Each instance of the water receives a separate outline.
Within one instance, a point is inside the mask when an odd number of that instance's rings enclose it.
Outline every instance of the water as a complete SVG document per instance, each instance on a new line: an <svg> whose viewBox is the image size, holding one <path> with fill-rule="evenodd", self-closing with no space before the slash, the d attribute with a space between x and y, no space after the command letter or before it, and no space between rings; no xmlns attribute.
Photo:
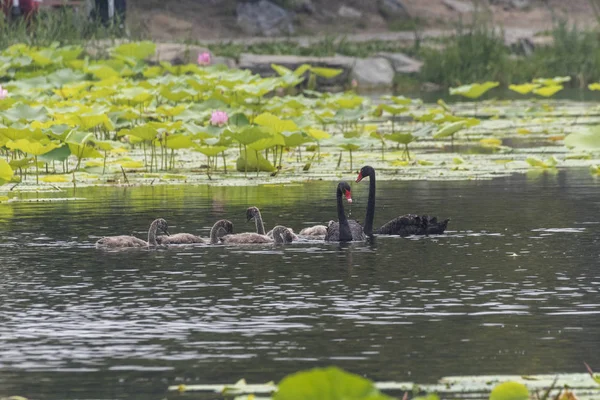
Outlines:
<svg viewBox="0 0 600 400"><path fill-rule="evenodd" d="M0 206L0 394L52 399L163 398L170 383L229 383L243 377L255 383L275 380L300 369L334 364L376 380L409 380L428 384L446 375L475 374L583 372L583 361L600 366L600 330L599 207L596 182L587 171L571 170L554 175L521 175L489 181L439 182L378 182L377 224L404 212L431 212L452 219L447 235L420 239L377 238L374 243L341 244L307 243L287 246L207 247L109 253L96 250L92 244L102 235L133 233L144 238L146 227L155 216L168 219L172 232L196 232L206 236L214 219L230 218L238 232L254 228L245 222L245 207L259 205L268 228L279 222L298 229L335 217L334 182L316 182L293 186L219 187L190 186L80 189L66 194L83 200L63 202L14 203ZM367 193L367 184L353 184L352 217L363 219ZM31 198L51 196L32 193Z"/></svg>

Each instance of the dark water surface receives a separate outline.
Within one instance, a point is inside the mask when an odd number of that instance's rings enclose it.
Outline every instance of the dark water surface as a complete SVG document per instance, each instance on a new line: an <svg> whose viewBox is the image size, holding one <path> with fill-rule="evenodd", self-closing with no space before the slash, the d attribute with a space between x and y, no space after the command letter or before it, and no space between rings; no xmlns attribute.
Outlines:
<svg viewBox="0 0 600 400"><path fill-rule="evenodd" d="M432 382L445 375L472 374L583 372L583 361L600 366L600 246L600 200L598 184L586 171L567 171L556 175L516 176L489 181L439 182L379 182L376 222L382 223L403 212L429 212L453 218L447 235L419 239L377 238L375 242L346 245L306 243L283 246L177 248L155 251L102 252L92 245L102 235L133 233L144 238L148 223L158 215L168 219L172 231L206 234L215 219L230 218L238 231L253 230L244 220L247 205L260 206L268 229L278 222L298 229L335 217L334 182L319 182L288 186L212 187L197 186L81 189L67 194L85 199L67 202L15 203L0 206L0 396L18 394L32 398L55 399L164 398L167 385L181 383L232 383L242 377L253 383L275 380L300 369L334 364L377 380ZM363 220L368 184L354 184L352 216Z"/></svg>

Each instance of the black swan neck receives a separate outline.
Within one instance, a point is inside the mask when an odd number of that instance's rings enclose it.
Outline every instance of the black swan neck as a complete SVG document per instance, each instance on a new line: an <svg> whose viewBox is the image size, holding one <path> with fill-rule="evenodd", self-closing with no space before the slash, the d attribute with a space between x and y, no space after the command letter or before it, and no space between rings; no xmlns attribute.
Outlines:
<svg viewBox="0 0 600 400"><path fill-rule="evenodd" d="M373 171L369 177L369 188L368 201L365 220L364 233L370 237L373 233L373 227L375 208L376 184L375 172Z"/></svg>
<svg viewBox="0 0 600 400"><path fill-rule="evenodd" d="M265 235L265 230L264 225L260 211L257 211L255 218L255 222L256 228L258 234Z"/></svg>
<svg viewBox="0 0 600 400"><path fill-rule="evenodd" d="M342 189L338 187L337 196L337 207L339 226L339 241L352 241L352 236L349 225L348 221L345 214L342 197Z"/></svg>

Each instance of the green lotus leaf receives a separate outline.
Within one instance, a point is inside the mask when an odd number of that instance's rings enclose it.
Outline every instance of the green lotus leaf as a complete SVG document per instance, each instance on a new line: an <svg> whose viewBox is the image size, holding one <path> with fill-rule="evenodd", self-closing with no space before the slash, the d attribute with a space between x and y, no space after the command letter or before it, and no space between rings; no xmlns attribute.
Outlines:
<svg viewBox="0 0 600 400"><path fill-rule="evenodd" d="M150 78L154 78L160 76L163 72L163 68L159 66L150 66L152 67L147 67L143 70L142 74L145 78L149 79Z"/></svg>
<svg viewBox="0 0 600 400"><path fill-rule="evenodd" d="M283 66L275 64L271 64L271 68L281 76L289 75L293 74L293 71Z"/></svg>
<svg viewBox="0 0 600 400"><path fill-rule="evenodd" d="M332 136L327 132L319 129L310 128L307 132L310 136L317 140L321 140L330 138Z"/></svg>
<svg viewBox="0 0 600 400"><path fill-rule="evenodd" d="M509 85L509 89L523 95L529 93L540 86L540 84L530 83L525 83L527 84L523 84L517 85L513 84Z"/></svg>
<svg viewBox="0 0 600 400"><path fill-rule="evenodd" d="M186 89L182 88L174 90L164 87L159 91L160 95L164 97L170 101L177 102L187 99L198 94L197 92L192 89Z"/></svg>
<svg viewBox="0 0 600 400"><path fill-rule="evenodd" d="M413 100L409 98L407 98L403 96L390 96L390 98L395 104L402 105L409 105L413 103Z"/></svg>
<svg viewBox="0 0 600 400"><path fill-rule="evenodd" d="M30 157L25 157L27 158L19 159L14 159L9 162L9 165L14 169L26 169L33 165L34 165L34 158Z"/></svg>
<svg viewBox="0 0 600 400"><path fill-rule="evenodd" d="M308 64L303 64L294 70L293 74L299 77L304 75L305 73L311 69L311 66Z"/></svg>
<svg viewBox="0 0 600 400"><path fill-rule="evenodd" d="M451 123L444 126L439 129L434 135L434 139L438 139L452 136L453 135L457 132L465 128L467 125L465 121L459 121L457 122Z"/></svg>
<svg viewBox="0 0 600 400"><path fill-rule="evenodd" d="M54 51L56 56L61 58L63 62L71 61L77 59L84 51L83 47L79 46L63 46L58 48Z"/></svg>
<svg viewBox="0 0 600 400"><path fill-rule="evenodd" d="M168 136L165 142L165 146L170 149L178 150L179 149L191 148L195 146L195 143L193 142L191 137L183 134L177 134L175 135Z"/></svg>
<svg viewBox="0 0 600 400"><path fill-rule="evenodd" d="M303 132L283 132L282 134L284 138L286 147L293 148L297 147L305 143L312 141L312 138L307 134Z"/></svg>
<svg viewBox="0 0 600 400"><path fill-rule="evenodd" d="M67 144L63 144L63 145L48 152L38 157L38 160L45 162L50 162L54 161L61 162L67 160L70 155L71 155L71 151Z"/></svg>
<svg viewBox="0 0 600 400"><path fill-rule="evenodd" d="M58 88L62 87L65 85L75 82L79 82L85 79L85 74L81 72L75 71L71 69L60 69L50 74L46 77L49 83Z"/></svg>
<svg viewBox="0 0 600 400"><path fill-rule="evenodd" d="M492 390L489 400L529 400L529 392L527 388L524 384L515 382L505 382L498 385Z"/></svg>
<svg viewBox="0 0 600 400"><path fill-rule="evenodd" d="M546 86L554 86L571 81L571 77L569 76L563 76L565 77L544 78L538 78L533 80L534 83L537 83Z"/></svg>
<svg viewBox="0 0 600 400"><path fill-rule="evenodd" d="M94 138L94 137L93 133L75 130L74 130L69 133L65 139L66 143L78 145L82 145L88 142Z"/></svg>
<svg viewBox="0 0 600 400"><path fill-rule="evenodd" d="M142 140L151 141L155 139L158 135L158 131L154 128L147 125L140 125L135 127L130 130L122 130L118 132L117 136L122 136L127 135L134 136Z"/></svg>
<svg viewBox="0 0 600 400"><path fill-rule="evenodd" d="M142 88L129 88L122 90L120 95L116 99L118 104L123 104L134 105L148 102L153 98L154 94Z"/></svg>
<svg viewBox="0 0 600 400"><path fill-rule="evenodd" d="M300 372L286 376L278 385L278 389L272 398L275 400L311 400L315 399L326 400L392 400L392 398L380 392L376 387L373 382L358 375L346 372L336 367L330 367L326 368L317 368L310 370Z"/></svg>
<svg viewBox="0 0 600 400"><path fill-rule="evenodd" d="M11 140L15 141L21 139L30 139L33 141L45 139L46 135L40 129L20 128L14 125L12 127L0 128L0 135L5 138Z"/></svg>
<svg viewBox="0 0 600 400"><path fill-rule="evenodd" d="M347 141L347 142L339 144L337 146L345 150L352 151L360 150L361 146L358 142L354 141Z"/></svg>
<svg viewBox="0 0 600 400"><path fill-rule="evenodd" d="M12 121L27 121L25 122L37 121L44 122L48 120L48 113L46 108L42 106L38 107L32 107L26 104L18 103L11 108L1 113L4 117Z"/></svg>
<svg viewBox="0 0 600 400"><path fill-rule="evenodd" d="M250 123L248 119L245 114L241 113L235 113L229 117L228 122L229 125L232 126L242 127L250 125Z"/></svg>
<svg viewBox="0 0 600 400"><path fill-rule="evenodd" d="M380 104L377 108L385 111L390 114L395 115L401 114L402 113L408 110L408 108L404 106L397 106L386 104Z"/></svg>
<svg viewBox="0 0 600 400"><path fill-rule="evenodd" d="M286 140L282 134L277 133L270 136L272 137L262 139L252 143L247 146L256 151L260 151L277 146L286 146Z"/></svg>
<svg viewBox="0 0 600 400"><path fill-rule="evenodd" d="M453 88L449 90L450 95L461 95L468 98L474 99L478 98L491 89L499 86L499 82L492 82L488 81L483 83L476 83L468 85L464 85L459 87Z"/></svg>
<svg viewBox="0 0 600 400"><path fill-rule="evenodd" d="M549 85L539 88L533 90L533 93L540 95L544 97L550 97L552 96L563 89L563 85Z"/></svg>
<svg viewBox="0 0 600 400"><path fill-rule="evenodd" d="M229 148L225 146L197 146L193 149L209 157L213 157L227 150Z"/></svg>
<svg viewBox="0 0 600 400"><path fill-rule="evenodd" d="M270 113L263 113L254 118L254 123L268 128L277 133L281 133L285 131L297 131L298 129L297 125L293 121L289 120L284 120Z"/></svg>
<svg viewBox="0 0 600 400"><path fill-rule="evenodd" d="M86 113L78 116L79 124L81 129L86 130L100 125L104 126L108 130L114 130L114 125L106 113L99 111L98 112Z"/></svg>
<svg viewBox="0 0 600 400"><path fill-rule="evenodd" d="M101 65L97 64L95 65L91 65L86 68L84 72L91 74L97 78L102 80L121 76L119 73L108 65Z"/></svg>
<svg viewBox="0 0 600 400"><path fill-rule="evenodd" d="M24 79L20 79L16 81L12 81L6 84L3 84L4 87L12 91L18 90L23 91L34 90L38 91L50 89L54 86L50 84L45 76L37 76L30 78Z"/></svg>
<svg viewBox="0 0 600 400"><path fill-rule="evenodd" d="M248 145L262 139L268 138L273 135L264 130L264 128L257 126L248 126L235 131L227 130L224 132L234 140L243 145Z"/></svg>
<svg viewBox="0 0 600 400"><path fill-rule="evenodd" d="M113 49L114 53L122 56L134 58L138 60L142 60L147 58L155 54L156 50L156 44L152 42L148 41L141 41L143 42L126 43L118 46Z"/></svg>
<svg viewBox="0 0 600 400"><path fill-rule="evenodd" d="M597 126L590 127L583 131L573 133L566 136L564 140L564 144L568 147L583 149L592 151L600 149L600 125L595 125ZM2 129L0 129L0 133L2 133Z"/></svg>
<svg viewBox="0 0 600 400"><path fill-rule="evenodd" d="M416 140L418 138L411 133L394 133L389 135L385 137L395 142L406 145Z"/></svg>
<svg viewBox="0 0 600 400"><path fill-rule="evenodd" d="M43 50L29 53L28 56L32 58L33 64L42 67L46 67L54 63L53 59L53 52L47 48Z"/></svg>
<svg viewBox="0 0 600 400"><path fill-rule="evenodd" d="M61 146L55 142L51 142L43 143L39 141L32 141L28 139L20 139L15 141L8 141L6 145L7 148L15 150L19 150L27 154L38 156L49 152L56 148Z"/></svg>
<svg viewBox="0 0 600 400"><path fill-rule="evenodd" d="M313 73L318 76L329 79L333 78L343 73L343 69L328 68L320 67L311 67L310 70Z"/></svg>
<svg viewBox="0 0 600 400"><path fill-rule="evenodd" d="M165 105L163 105L155 109L157 113L165 116L172 117L176 116L182 113L182 112L186 110L187 106L185 105L178 105L174 107L169 106Z"/></svg>
<svg viewBox="0 0 600 400"><path fill-rule="evenodd" d="M265 158L261 154L251 150L248 151L246 156L243 155L238 158L236 162L236 167L237 171L242 172L248 171L255 172L255 171L272 172L277 169Z"/></svg>
<svg viewBox="0 0 600 400"><path fill-rule="evenodd" d="M0 158L0 184L2 184L6 182L11 180L14 174L14 171L6 160L2 158Z"/></svg>
<svg viewBox="0 0 600 400"><path fill-rule="evenodd" d="M76 156L78 159L95 158L104 158L104 155L94 148L94 146L88 143L81 145L73 144L68 142L68 146L72 154Z"/></svg>

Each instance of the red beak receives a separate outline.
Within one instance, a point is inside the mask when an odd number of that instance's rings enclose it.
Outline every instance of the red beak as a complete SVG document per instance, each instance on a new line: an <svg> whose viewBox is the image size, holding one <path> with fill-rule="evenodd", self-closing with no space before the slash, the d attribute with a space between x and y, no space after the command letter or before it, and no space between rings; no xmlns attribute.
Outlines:
<svg viewBox="0 0 600 400"><path fill-rule="evenodd" d="M357 175L356 183L360 182L363 178L362 172L359 172L358 177Z"/></svg>
<svg viewBox="0 0 600 400"><path fill-rule="evenodd" d="M352 192L348 190L348 191L345 192L345 196L346 198L348 203L352 203L351 193Z"/></svg>

